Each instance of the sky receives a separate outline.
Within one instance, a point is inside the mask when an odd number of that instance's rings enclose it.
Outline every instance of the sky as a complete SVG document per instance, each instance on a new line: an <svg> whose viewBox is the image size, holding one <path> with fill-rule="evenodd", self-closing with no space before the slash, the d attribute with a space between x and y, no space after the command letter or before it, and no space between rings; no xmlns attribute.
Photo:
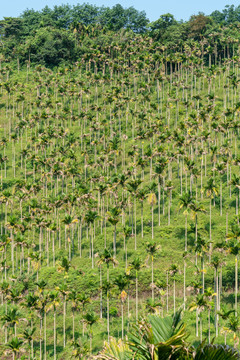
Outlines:
<svg viewBox="0 0 240 360"><path fill-rule="evenodd" d="M132 6L138 10L145 10L146 14L150 21L154 21L158 19L160 15L167 13L172 13L177 20L188 20L190 16L199 12L203 12L208 15L215 10L222 10L227 5L232 5L238 6L240 1L214 0L204 0L200 1L188 0L170 0L166 1L152 0L95 0L91 1L67 0L6 0L0 0L0 20L4 17L17 17L27 8L36 10L40 10L47 5L51 8L55 5L67 4L74 5L86 2L93 5L102 6L102 5L111 7L117 3L121 4L124 8Z"/></svg>

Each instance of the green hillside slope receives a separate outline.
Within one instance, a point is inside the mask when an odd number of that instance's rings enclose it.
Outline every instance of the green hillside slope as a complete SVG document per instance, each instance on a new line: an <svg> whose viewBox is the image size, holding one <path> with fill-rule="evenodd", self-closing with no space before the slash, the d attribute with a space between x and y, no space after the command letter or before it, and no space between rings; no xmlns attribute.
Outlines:
<svg viewBox="0 0 240 360"><path fill-rule="evenodd" d="M237 56L209 66L204 65L200 45L185 46L172 61L160 45L138 35L126 44L123 31L118 40L91 58L82 58L74 64L54 70L28 64L16 71L8 64L2 63L0 73L0 92L1 238L0 248L1 268L1 359L7 359L12 348L21 355L45 359L70 359L80 344L83 352L96 354L110 336L121 338L137 320L149 313L171 314L183 305L183 318L190 332L190 340L200 341L205 338L230 345L238 344L238 258L240 233L239 222L240 157L239 148L239 60Z"/></svg>

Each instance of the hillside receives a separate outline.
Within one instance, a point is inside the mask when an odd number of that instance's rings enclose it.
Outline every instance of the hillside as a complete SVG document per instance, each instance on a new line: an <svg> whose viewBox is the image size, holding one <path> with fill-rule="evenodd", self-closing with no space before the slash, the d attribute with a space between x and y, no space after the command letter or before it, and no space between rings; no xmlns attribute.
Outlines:
<svg viewBox="0 0 240 360"><path fill-rule="evenodd" d="M206 44L188 42L171 57L170 50L148 35L135 34L123 29L110 35L106 44L102 33L94 38L95 46L75 61L53 68L38 64L2 60L0 74L1 243L1 355L1 359L9 359L7 352L15 345L15 352L29 358L52 359L89 358L91 353L96 354L110 336L122 338L137 320L149 313L171 314L183 305L183 318L188 327L190 340L198 342L205 338L220 344L238 345L238 278L240 177L239 172L239 114L240 110L238 45L234 44L218 53L210 53ZM78 355L86 350L86 355Z"/></svg>

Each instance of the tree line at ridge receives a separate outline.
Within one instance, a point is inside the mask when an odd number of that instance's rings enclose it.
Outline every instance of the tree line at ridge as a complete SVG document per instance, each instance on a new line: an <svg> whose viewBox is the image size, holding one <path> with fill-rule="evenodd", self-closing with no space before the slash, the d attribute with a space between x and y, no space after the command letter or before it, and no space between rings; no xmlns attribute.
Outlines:
<svg viewBox="0 0 240 360"><path fill-rule="evenodd" d="M170 54L181 50L184 44L199 40L208 54L223 57L234 56L234 47L239 40L238 30L240 19L240 6L228 5L221 11L216 10L207 16L202 13L192 15L188 21L177 21L172 14L167 13L160 16L158 20L150 22L146 15L145 11L138 11L133 7L123 8L119 3L112 7L99 7L85 3L72 6L68 5L55 6L52 10L47 6L40 11L29 9L25 10L19 17L6 17L0 21L0 44L1 60L14 61L20 64L26 61L38 63L50 67L58 66L61 62L76 61L83 55L90 54L93 48L101 50L101 46L115 41L112 35L124 30L124 36L120 37L117 41L124 42L139 36L144 38L149 37L165 46Z"/></svg>

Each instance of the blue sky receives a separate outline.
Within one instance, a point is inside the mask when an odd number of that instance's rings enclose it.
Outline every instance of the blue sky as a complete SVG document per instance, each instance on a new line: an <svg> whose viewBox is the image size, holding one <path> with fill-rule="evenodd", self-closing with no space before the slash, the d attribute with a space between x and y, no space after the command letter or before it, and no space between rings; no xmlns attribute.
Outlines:
<svg viewBox="0 0 240 360"><path fill-rule="evenodd" d="M232 4L236 6L240 4L239 1L213 0L191 1L193 0L172 0L164 1L150 0L146 1L142 0L93 0L84 1L98 6L104 5L110 7L119 2L124 7L128 7L132 6L139 10L145 10L149 19L152 21L157 20L159 16L168 12L174 15L177 20L183 19L187 21L192 14L196 14L200 11L208 15L215 10L222 10L226 5L230 5ZM18 16L27 8L38 10L42 9L45 6L53 7L55 5L59 5L68 3L72 5L79 3L82 4L83 2L76 0L34 0L1 0L0 11L0 18L11 16Z"/></svg>

